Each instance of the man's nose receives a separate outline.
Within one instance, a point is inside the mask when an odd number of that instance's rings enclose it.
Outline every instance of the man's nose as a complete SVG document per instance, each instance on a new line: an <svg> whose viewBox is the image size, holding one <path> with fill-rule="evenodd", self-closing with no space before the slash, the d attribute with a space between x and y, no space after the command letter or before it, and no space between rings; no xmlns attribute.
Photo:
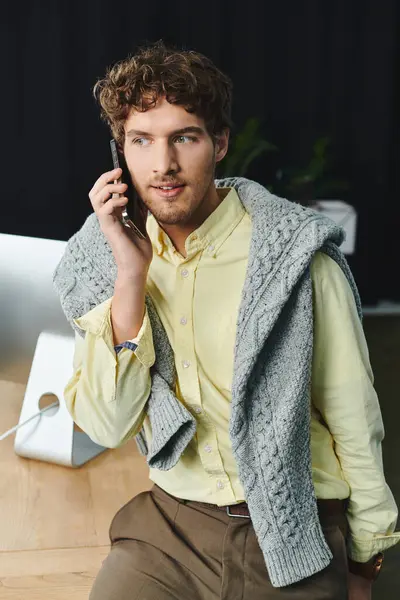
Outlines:
<svg viewBox="0 0 400 600"><path fill-rule="evenodd" d="M176 155L175 149L168 144L160 144L155 150L153 169L153 173L165 174L173 171L175 172L179 170L179 167Z"/></svg>

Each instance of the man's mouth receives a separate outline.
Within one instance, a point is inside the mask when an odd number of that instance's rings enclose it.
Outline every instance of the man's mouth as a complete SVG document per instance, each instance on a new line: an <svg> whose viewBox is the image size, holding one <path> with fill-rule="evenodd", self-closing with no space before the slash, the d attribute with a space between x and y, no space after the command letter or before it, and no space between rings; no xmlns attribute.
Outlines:
<svg viewBox="0 0 400 600"><path fill-rule="evenodd" d="M186 184L168 184L170 185L153 186L151 187L155 187L157 189L168 190L172 190L181 187L182 187Z"/></svg>
<svg viewBox="0 0 400 600"><path fill-rule="evenodd" d="M181 194L186 184L168 184L170 185L151 186L155 191L159 197L166 198L175 198Z"/></svg>

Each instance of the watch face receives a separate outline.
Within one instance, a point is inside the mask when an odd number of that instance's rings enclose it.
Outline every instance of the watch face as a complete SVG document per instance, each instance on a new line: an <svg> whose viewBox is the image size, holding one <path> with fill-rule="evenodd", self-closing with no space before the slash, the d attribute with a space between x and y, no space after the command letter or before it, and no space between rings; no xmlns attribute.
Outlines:
<svg viewBox="0 0 400 600"><path fill-rule="evenodd" d="M382 569L383 559L384 556L383 553L379 553L375 558L374 565L374 579L376 579L380 573L381 569Z"/></svg>

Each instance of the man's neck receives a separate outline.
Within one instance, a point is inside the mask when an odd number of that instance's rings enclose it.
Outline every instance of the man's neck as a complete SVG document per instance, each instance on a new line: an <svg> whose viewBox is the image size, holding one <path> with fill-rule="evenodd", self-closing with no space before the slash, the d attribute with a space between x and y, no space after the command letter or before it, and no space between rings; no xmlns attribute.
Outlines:
<svg viewBox="0 0 400 600"><path fill-rule="evenodd" d="M166 234L167 234L175 248L183 257L186 257L186 252L185 243L190 234L201 226L219 205L222 201L224 196L218 194L216 189L214 186L207 201L202 202L199 208L192 216L191 221L183 225L182 224L176 225L160 225Z"/></svg>

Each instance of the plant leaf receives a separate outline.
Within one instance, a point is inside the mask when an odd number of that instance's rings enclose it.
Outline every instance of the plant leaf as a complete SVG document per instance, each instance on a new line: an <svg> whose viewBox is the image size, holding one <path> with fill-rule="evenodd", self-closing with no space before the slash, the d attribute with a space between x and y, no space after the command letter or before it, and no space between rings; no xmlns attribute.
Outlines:
<svg viewBox="0 0 400 600"><path fill-rule="evenodd" d="M327 147L330 143L330 138L328 137L323 137L316 140L313 146L313 150L314 156L319 157L321 158L325 156Z"/></svg>
<svg viewBox="0 0 400 600"><path fill-rule="evenodd" d="M244 176L247 171L249 166L253 160L264 152L269 151L275 151L277 150L276 146L265 140L260 140L255 148L251 151L243 162L239 170L239 176Z"/></svg>
<svg viewBox="0 0 400 600"><path fill-rule="evenodd" d="M248 119L240 132L238 132L232 143L231 149L229 151L223 162L223 177L239 176L246 172L252 160L262 152L267 150L271 151L277 149L274 145L261 138L259 131L260 122L258 118L254 117Z"/></svg>
<svg viewBox="0 0 400 600"><path fill-rule="evenodd" d="M325 157L321 156L314 156L310 161L308 168L308 172L314 181L323 175L326 165L326 161Z"/></svg>

